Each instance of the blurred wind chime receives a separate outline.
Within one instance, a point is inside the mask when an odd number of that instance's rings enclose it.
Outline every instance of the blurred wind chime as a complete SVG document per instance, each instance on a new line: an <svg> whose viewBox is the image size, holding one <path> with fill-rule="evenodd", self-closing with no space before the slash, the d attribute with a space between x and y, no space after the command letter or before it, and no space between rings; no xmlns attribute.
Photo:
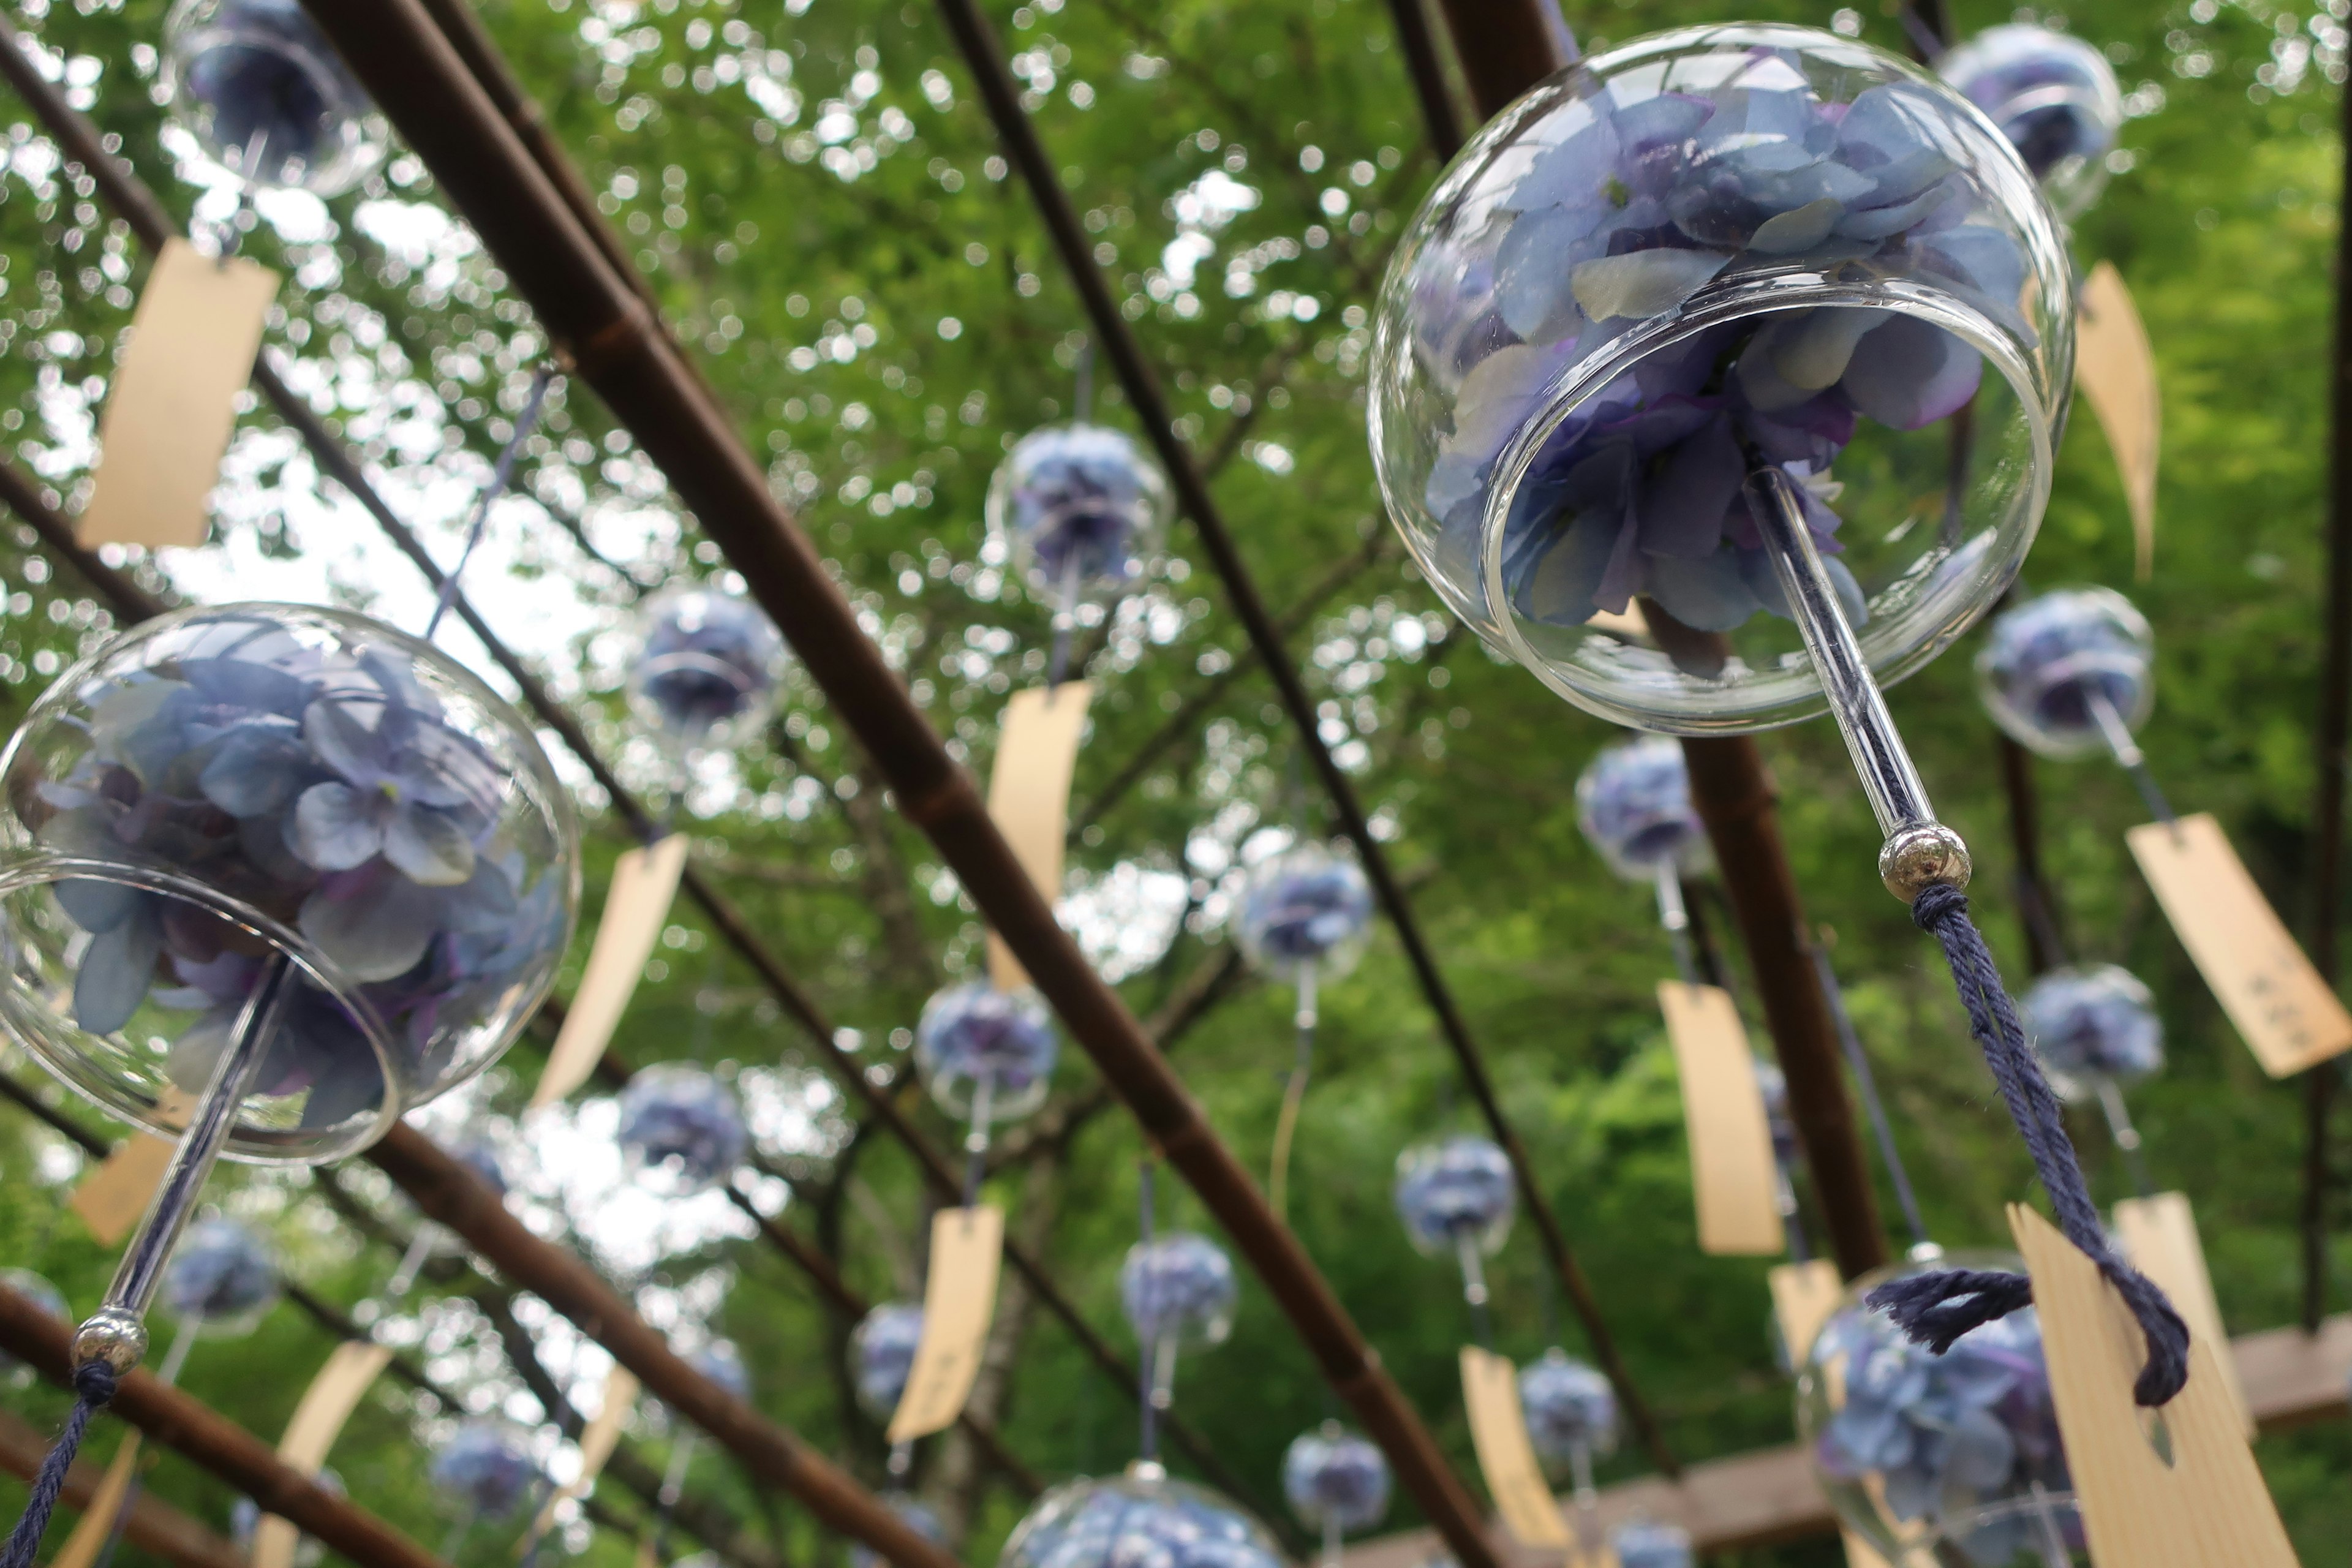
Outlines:
<svg viewBox="0 0 2352 1568"><path fill-rule="evenodd" d="M102 1305L76 1332L71 1358L77 1403L0 1557L7 1568L29 1568L89 1418L148 1351L146 1318L216 1158L275 1164L320 1164L365 1149L409 1110L478 1074L502 1052L550 990L578 904L578 835L569 802L527 721L482 681L425 641L341 610L248 604L177 609L112 637L55 680L0 755L0 921L20 959L0 981L0 1015L34 1059L74 1090L166 1142L135 1138L94 1173L75 1205L100 1237L131 1235ZM102 420L103 460L77 531L85 544L187 545L203 541L207 506L278 279L242 257L206 258L176 240L157 258ZM345 189L383 153L383 128L299 6L278 0L190 0L173 12L163 54L174 114L209 155L253 188Z"/></svg>
<svg viewBox="0 0 2352 1568"><path fill-rule="evenodd" d="M2108 1568L2184 1538L2242 1541L2266 1563L2293 1558L2206 1340L2111 1242L1997 968L1967 909L1968 848L1936 816L1879 689L1923 666L1994 604L2013 579L2043 513L2073 369L2076 293L2059 225L2009 139L1954 90L1871 46L1808 28L1756 24L1685 29L1626 44L1547 79L1458 155L1405 234L1383 285L1371 365L1371 446L1390 513L1440 596L1484 638L1574 704L1629 726L1672 733L1737 733L1833 712L1884 836L1880 878L1941 946L1975 1037L2056 1212L2057 1228L2021 1204L2009 1209L2027 1271L1913 1265L1873 1289L1869 1331L1969 1402L2021 1394L2015 1315L2032 1300L2067 1396L2057 1403L2075 1488L2060 1502L2039 1465L2055 1454L2007 1441L1964 1447L1964 1479L2022 1486L2026 1549L2073 1552L2041 1523L2071 1514ZM1882 1342L1823 1331L1850 1405L1882 1388L1864 1352ZM2147 1439L2134 1407L2163 1409L2171 1464ZM1888 1506L1920 1520L1932 1500L1897 1488ZM1973 1375L1967 1344L1987 1347L2000 1377ZM1905 1457L1951 1454L1954 1427Z"/></svg>

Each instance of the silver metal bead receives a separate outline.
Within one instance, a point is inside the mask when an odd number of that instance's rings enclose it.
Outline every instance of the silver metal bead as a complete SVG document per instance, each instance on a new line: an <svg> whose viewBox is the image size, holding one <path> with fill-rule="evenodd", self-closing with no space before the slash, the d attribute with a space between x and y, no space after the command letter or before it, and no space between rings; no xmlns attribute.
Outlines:
<svg viewBox="0 0 2352 1568"><path fill-rule="evenodd" d="M149 1342L148 1331L138 1317L125 1308L109 1306L98 1310L78 1328L72 1345L72 1363L76 1369L93 1362L104 1362L119 1375L126 1374L141 1363Z"/></svg>
<svg viewBox="0 0 2352 1568"><path fill-rule="evenodd" d="M1966 844L1956 832L1937 822L1924 822L1901 827L1885 841L1878 862L1884 885L1906 905L1912 904L1930 886L1938 884L1965 889L1973 871Z"/></svg>

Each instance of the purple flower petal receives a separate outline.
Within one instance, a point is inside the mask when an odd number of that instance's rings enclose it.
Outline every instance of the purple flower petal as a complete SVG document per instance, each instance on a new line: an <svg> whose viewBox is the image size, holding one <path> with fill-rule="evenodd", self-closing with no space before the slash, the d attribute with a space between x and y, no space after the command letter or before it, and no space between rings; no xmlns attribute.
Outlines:
<svg viewBox="0 0 2352 1568"><path fill-rule="evenodd" d="M368 862L384 847L384 833L378 805L347 784L331 781L313 785L300 795L292 815L291 846L305 863L325 871L349 870Z"/></svg>
<svg viewBox="0 0 2352 1568"><path fill-rule="evenodd" d="M1746 622L1759 608L1759 602L1743 579L1736 552L1717 551L1695 559L1652 555L1647 562L1647 590L1669 614L1685 625L1704 631L1728 631Z"/></svg>
<svg viewBox="0 0 2352 1568"><path fill-rule="evenodd" d="M352 784L363 787L380 781L384 773L384 748L377 734L365 727L345 704L328 698L311 703L303 714L304 737L320 759Z"/></svg>
<svg viewBox="0 0 2352 1568"><path fill-rule="evenodd" d="M1579 264L1571 273L1571 288L1579 305L1597 322L1618 318L1644 319L1660 315L1683 304L1729 262L1728 255L1709 251L1659 248L1594 259Z"/></svg>
<svg viewBox="0 0 2352 1568"><path fill-rule="evenodd" d="M1856 344L1841 386L1860 414L1895 429L1917 429L1951 415L1975 396L1983 370L1980 354L1944 329L1912 317L1897 316L1869 332Z"/></svg>
<svg viewBox="0 0 2352 1568"><path fill-rule="evenodd" d="M1576 627L1590 620L1598 607L1597 595L1621 535L1627 532L1614 515L1589 512L1557 535L1553 542L1519 577L1513 589L1512 601L1516 613L1548 625Z"/></svg>
<svg viewBox="0 0 2352 1568"><path fill-rule="evenodd" d="M383 831L383 849L386 859L412 880L424 886L452 887L465 883L473 874L475 849L462 828L446 813L422 805L405 803L394 811Z"/></svg>
<svg viewBox="0 0 2352 1568"><path fill-rule="evenodd" d="M1762 254L1775 256L1797 254L1809 249L1825 240L1846 209L1835 197L1824 196L1766 220L1750 237L1748 248Z"/></svg>
<svg viewBox="0 0 2352 1568"><path fill-rule="evenodd" d="M361 983L393 980L415 968L436 935L436 895L399 877L384 875L362 878L354 887L314 890L303 903L298 921L301 930L330 961Z"/></svg>
<svg viewBox="0 0 2352 1568"><path fill-rule="evenodd" d="M147 995L163 947L161 922L150 899L141 899L131 915L111 929L94 935L83 952L75 980L74 1001L76 1019L82 1028L95 1034L109 1034L125 1026Z"/></svg>
<svg viewBox="0 0 2352 1568"><path fill-rule="evenodd" d="M1728 416L1717 413L1696 433L1672 448L1644 485L1639 506L1640 547L1654 557L1699 557L1711 555L1719 546L1724 515L1745 478L1745 463Z"/></svg>
<svg viewBox="0 0 2352 1568"><path fill-rule="evenodd" d="M252 723L232 729L201 774L197 783L205 799L240 819L280 810L306 781L316 776L315 765L299 735L289 725Z"/></svg>

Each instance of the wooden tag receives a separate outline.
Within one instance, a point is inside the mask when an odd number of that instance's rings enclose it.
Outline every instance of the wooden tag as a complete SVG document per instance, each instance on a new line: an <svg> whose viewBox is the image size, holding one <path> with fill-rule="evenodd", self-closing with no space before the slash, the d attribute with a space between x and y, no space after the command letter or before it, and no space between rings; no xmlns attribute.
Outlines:
<svg viewBox="0 0 2352 1568"><path fill-rule="evenodd" d="M579 1439L580 1470L575 1479L550 1495L523 1540L522 1552L527 1562L532 1546L551 1528L558 1504L565 1499L581 1497L589 1491L615 1448L641 1386L637 1377L617 1363L608 1371L598 1415L585 1426ZM251 1568L267 1568L257 1560Z"/></svg>
<svg viewBox="0 0 2352 1568"><path fill-rule="evenodd" d="M117 1149L79 1181L68 1204L103 1247L118 1247L145 1212L160 1184L176 1143L141 1131L125 1139Z"/></svg>
<svg viewBox="0 0 2352 1568"><path fill-rule="evenodd" d="M1717 1256L1770 1256L1785 1250L1785 1236L1778 1205L1779 1176L1772 1152L1769 1121L1746 1037L1731 996L1721 988L1660 982L1658 994L1676 1059L1690 1149L1701 1251Z"/></svg>
<svg viewBox="0 0 2352 1568"><path fill-rule="evenodd" d="M126 1432L98 1488L74 1530L48 1568L91 1568L113 1534L115 1525L127 1504L129 1490L139 1468L142 1434L135 1428Z"/></svg>
<svg viewBox="0 0 2352 1568"><path fill-rule="evenodd" d="M2187 1321L2192 1334L2218 1347L2229 1344L2189 1199L2180 1193L2162 1193L2147 1198L2122 1200L2115 1205L2114 1219L2126 1258L2167 1293ZM2216 1359L2221 1379L2250 1441L2257 1432L2241 1381L2234 1354L2221 1353Z"/></svg>
<svg viewBox="0 0 2352 1568"><path fill-rule="evenodd" d="M1490 1495L1511 1536L1523 1546L1566 1550L1574 1545L1567 1523L1542 1474L1529 1440L1518 1394L1516 1368L1510 1361L1471 1345L1460 1350L1460 1365L1465 1406L1476 1456Z"/></svg>
<svg viewBox="0 0 2352 1568"><path fill-rule="evenodd" d="M222 264L176 238L166 241L141 297L100 422L100 458L90 498L77 523L77 536L83 546L115 543L159 547L199 545L206 536L211 496L235 422L235 396L251 379L265 321L280 282L278 274L241 257Z"/></svg>
<svg viewBox="0 0 2352 1568"><path fill-rule="evenodd" d="M962 1409L981 1366L993 1315L1002 1248L1003 1218L1002 1209L986 1205L940 1211L933 1219L922 1331L902 1396L887 1431L893 1445L936 1432L952 1424Z"/></svg>
<svg viewBox="0 0 2352 1568"><path fill-rule="evenodd" d="M2136 577L2144 583L2151 576L2161 422L2160 393L2150 341L2124 280L2112 263L2102 260L2092 268L2078 296L2075 382L2098 418L2116 459L2134 529Z"/></svg>
<svg viewBox="0 0 2352 1568"><path fill-rule="evenodd" d="M990 784L989 814L1048 903L1060 897L1067 811L1076 756L1093 690L1090 681L1070 681L1052 689L1034 689L1014 693L1006 705ZM1027 984L1028 977L1009 949L992 931L989 937L989 968L992 980L1000 990L1016 990Z"/></svg>
<svg viewBox="0 0 2352 1568"><path fill-rule="evenodd" d="M358 1403L391 1360L391 1349L365 1342L345 1342L338 1346L300 1399L278 1447L278 1458L304 1476L316 1478L335 1441ZM263 1515L256 1531L250 1561L251 1568L292 1568L300 1536L296 1525L276 1515Z"/></svg>
<svg viewBox="0 0 2352 1568"><path fill-rule="evenodd" d="M1768 1272L1768 1283L1779 1331L1793 1364L1801 1364L1819 1332L1843 1297L1844 1285L1834 1265L1823 1258L1776 1266Z"/></svg>
<svg viewBox="0 0 2352 1568"><path fill-rule="evenodd" d="M2131 1394L2146 1343L2123 1302L2086 1257L2038 1214L2021 1205L2009 1205L2009 1221L2031 1274L2066 1458L2095 1568L2296 1568L2296 1558L2221 1379L2214 1340L2192 1333L2189 1378L2181 1394L2158 1412L2169 1442L2170 1464L2153 1447Z"/></svg>
<svg viewBox="0 0 2352 1568"><path fill-rule="evenodd" d="M2128 830L2128 845L2188 952L2266 1072L2276 1079L2291 1076L2352 1047L2352 1016L2305 956L2251 878L2215 819L2207 813L2179 817L2175 825L2147 824Z"/></svg>
<svg viewBox="0 0 2352 1568"><path fill-rule="evenodd" d="M625 852L618 858L582 981L574 993L530 1103L533 1108L562 1100L588 1080L633 996L673 902L689 847L688 836L672 832L647 847Z"/></svg>

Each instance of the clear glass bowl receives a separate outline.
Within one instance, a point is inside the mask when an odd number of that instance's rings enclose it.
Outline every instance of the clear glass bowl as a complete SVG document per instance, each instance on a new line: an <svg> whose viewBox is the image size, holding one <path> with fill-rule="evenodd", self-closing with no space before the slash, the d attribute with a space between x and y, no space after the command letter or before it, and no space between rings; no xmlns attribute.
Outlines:
<svg viewBox="0 0 2352 1568"><path fill-rule="evenodd" d="M2110 743L2095 713L2094 698L2104 697L2127 731L2136 731L2152 711L2154 645L2150 625L2130 602L2115 590L2093 586L2054 590L2007 609L1994 619L1974 661L1981 697L1995 721L2018 742L2046 757L2063 760L2106 752Z"/></svg>
<svg viewBox="0 0 2352 1568"><path fill-rule="evenodd" d="M1751 462L1778 463L1793 480L1876 679L1892 684L1946 647L2005 589L2040 522L2073 369L2072 276L2055 222L2008 142L1949 88L1885 51L1810 28L1729 24L1662 33L1591 58L1549 79L1495 119L1455 160L1416 216L1383 282L1373 342L1370 436L1391 517L1438 592L1483 637L1579 706L1633 727L1684 733L1755 730L1818 714L1826 704L1739 489Z"/></svg>
<svg viewBox="0 0 2352 1568"><path fill-rule="evenodd" d="M532 1491L541 1476L524 1431L510 1422L493 1418L474 1418L459 1426L436 1453L428 1468L428 1479L456 1514L468 1521L502 1519L513 1513Z"/></svg>
<svg viewBox="0 0 2352 1568"><path fill-rule="evenodd" d="M1711 860L1706 831L1692 805L1687 771L1680 744L1668 737L1653 736L1632 739L1604 747L1579 777L1576 787L1579 826L1612 872L1630 881L1649 883L1666 864L1684 873L1703 869Z"/></svg>
<svg viewBox="0 0 2352 1568"><path fill-rule="evenodd" d="M1265 1529L1238 1506L1209 1489L1166 1477L1156 1465L1138 1464L1120 1476L1073 1480L1047 1490L1015 1528L999 1556L997 1568L1282 1568L1286 1559Z"/></svg>
<svg viewBox="0 0 2352 1568"><path fill-rule="evenodd" d="M936 993L925 1005L916 1033L916 1068L933 1100L950 1115L961 1120L973 1115L978 1083L984 1078L989 1081L988 1121L992 1124L1014 1121L1037 1110L1047 1095L1059 1048L1052 1014L1034 988L1006 992L982 979Z"/></svg>
<svg viewBox="0 0 2352 1568"><path fill-rule="evenodd" d="M1373 902L1369 882L1356 860L1315 840L1303 840L1255 865L1248 873L1234 931L1245 955L1259 968L1288 980L1311 964L1318 979L1333 979L1351 972L1368 942Z"/></svg>
<svg viewBox="0 0 2352 1568"><path fill-rule="evenodd" d="M112 1114L174 1137L179 1119L165 1101L203 1090L247 995L275 955L291 962L294 980L227 1146L229 1157L270 1163L330 1160L368 1145L404 1112L477 1074L502 1051L548 994L576 917L580 871L573 809L524 718L462 666L424 643L353 614L290 605L240 605L173 611L114 638L63 673L34 706L0 759L0 1021L50 1072Z"/></svg>
<svg viewBox="0 0 2352 1568"><path fill-rule="evenodd" d="M179 0L165 23L163 82L184 123L215 162L259 186L308 190L322 197L347 192L382 161L388 142L387 128L363 90L297 0Z"/></svg>
<svg viewBox="0 0 2352 1568"><path fill-rule="evenodd" d="M2021 22L1990 27L1948 52L1937 63L1937 74L1983 111L2010 141L2061 218L2073 218L2094 203L2107 181L2106 155L2116 147L2125 118L2122 92L2111 65L2102 51L2081 38Z"/></svg>
<svg viewBox="0 0 2352 1568"><path fill-rule="evenodd" d="M1130 1247L1120 1271L1121 1309L1140 1342L1149 1347L1171 1337L1183 1349L1203 1348L1223 1342L1230 1335L1239 1291L1236 1274L1228 1254L1207 1237L1190 1232L1173 1232Z"/></svg>
<svg viewBox="0 0 2352 1568"><path fill-rule="evenodd" d="M1035 429L1018 441L992 478L985 503L986 526L1039 603L1053 606L1105 601L1131 590L1160 551L1173 504L1169 482L1156 461L1134 438L1120 431L1093 425L1076 424Z"/></svg>
<svg viewBox="0 0 2352 1568"><path fill-rule="evenodd" d="M248 1224L226 1216L208 1215L194 1221L183 1234L165 1268L159 1285L158 1300L164 1310L184 1323L193 1323L201 1337L234 1339L253 1331L279 1300L283 1289L278 1256L268 1237Z"/></svg>
<svg viewBox="0 0 2352 1568"><path fill-rule="evenodd" d="M1391 1484L1391 1469L1381 1450L1360 1435L1345 1430L1337 1421L1328 1421L1294 1439L1285 1453L1281 1475L1286 1501L1301 1522L1321 1532L1353 1533L1377 1523L1386 1513Z"/></svg>
<svg viewBox="0 0 2352 1568"><path fill-rule="evenodd" d="M629 700L641 721L669 744L685 751L722 750L755 736L777 710L790 660L786 643L766 614L745 599L706 584L673 584L645 602L636 614L637 655L626 681Z"/></svg>
<svg viewBox="0 0 2352 1568"><path fill-rule="evenodd" d="M1604 1457L1614 1451L1619 1436L1619 1411L1613 1388L1598 1370L1554 1347L1518 1372L1518 1394L1531 1444L1539 1459L1551 1468L1569 1465L1580 1447L1590 1456Z"/></svg>
<svg viewBox="0 0 2352 1568"><path fill-rule="evenodd" d="M887 1422L894 1413L903 1394L921 1334L924 1312L919 1302L882 1303L870 1310L852 1332L850 1349L856 1392L862 1407L877 1421Z"/></svg>
<svg viewBox="0 0 2352 1568"><path fill-rule="evenodd" d="M1466 1237L1482 1254L1492 1255L1505 1244L1515 1211L1516 1189L1507 1154L1490 1140L1470 1135L1462 1135L1407 1149L1399 1158L1393 1202L1414 1247L1430 1255L1454 1254Z"/></svg>
<svg viewBox="0 0 2352 1568"><path fill-rule="evenodd" d="M634 1073L619 1098L618 1136L632 1178L664 1197L688 1197L709 1190L727 1180L746 1158L751 1141L737 1098L729 1087L709 1071L686 1063L664 1063Z"/></svg>
<svg viewBox="0 0 2352 1568"><path fill-rule="evenodd" d="M2026 1030L2055 1090L2070 1102L2094 1099L2101 1078L2124 1086L2147 1078L2161 1068L2164 1060L2163 1026L2149 989L2129 972L2113 964L2087 964L2057 969L2040 977L2020 1001Z"/></svg>
<svg viewBox="0 0 2352 1568"><path fill-rule="evenodd" d="M1940 1357L1909 1342L1888 1317L1862 1304L1864 1295L1886 1280L1947 1267L2024 1272L2023 1260L2007 1253L1956 1254L1931 1263L1910 1262L1873 1272L1852 1283L1799 1371L1797 1420L1820 1482L1843 1522L1893 1562L1949 1562L1977 1568L2039 1568L2089 1560L2059 1434L2037 1318L2031 1308L1972 1331Z"/></svg>

